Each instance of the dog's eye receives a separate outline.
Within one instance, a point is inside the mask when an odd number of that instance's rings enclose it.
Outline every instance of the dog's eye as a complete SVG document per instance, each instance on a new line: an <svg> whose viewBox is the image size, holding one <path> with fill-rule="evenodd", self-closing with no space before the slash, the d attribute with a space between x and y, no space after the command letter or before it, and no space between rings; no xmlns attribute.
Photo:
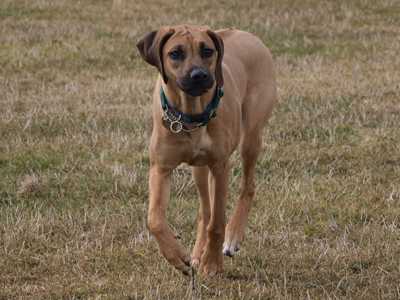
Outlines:
<svg viewBox="0 0 400 300"><path fill-rule="evenodd" d="M204 57L211 57L213 55L214 51L213 49L205 49L203 52Z"/></svg>
<svg viewBox="0 0 400 300"><path fill-rule="evenodd" d="M168 54L174 59L178 59L182 57L181 56L180 52L176 51L173 51Z"/></svg>

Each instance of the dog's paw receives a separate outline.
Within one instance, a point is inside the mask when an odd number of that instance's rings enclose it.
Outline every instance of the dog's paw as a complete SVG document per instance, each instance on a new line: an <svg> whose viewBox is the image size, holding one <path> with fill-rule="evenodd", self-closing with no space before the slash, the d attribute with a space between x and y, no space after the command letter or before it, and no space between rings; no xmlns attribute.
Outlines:
<svg viewBox="0 0 400 300"><path fill-rule="evenodd" d="M210 277L213 277L220 273L222 270L222 264L219 264L215 262L216 263L202 264L201 264L199 272L204 274Z"/></svg>
<svg viewBox="0 0 400 300"><path fill-rule="evenodd" d="M231 242L228 241L223 244L223 254L227 256L232 257L235 255L238 250L240 250L240 245L238 244L234 246Z"/></svg>
<svg viewBox="0 0 400 300"><path fill-rule="evenodd" d="M159 244L159 246L160 250L163 255L175 268L176 269L180 271L185 275L187 275L191 268L191 258L189 253L184 250L184 249L179 242L178 243L176 239L172 239L167 247L165 243Z"/></svg>
<svg viewBox="0 0 400 300"><path fill-rule="evenodd" d="M245 238L245 223L241 222L236 222L232 219L229 223L226 228L225 237L225 241L223 245L223 254L227 256L232 257L236 254L236 252L240 250L242 244Z"/></svg>
<svg viewBox="0 0 400 300"><path fill-rule="evenodd" d="M199 265L201 262L201 258L203 254L204 250L204 244L201 250L200 249L199 245L196 244L194 249L191 255L192 259L191 264L192 266Z"/></svg>
<svg viewBox="0 0 400 300"><path fill-rule="evenodd" d="M199 272L211 277L215 276L216 275L222 271L223 263L223 257L220 249L218 253L211 253L211 251L207 253L207 251L203 254L200 266L200 268Z"/></svg>

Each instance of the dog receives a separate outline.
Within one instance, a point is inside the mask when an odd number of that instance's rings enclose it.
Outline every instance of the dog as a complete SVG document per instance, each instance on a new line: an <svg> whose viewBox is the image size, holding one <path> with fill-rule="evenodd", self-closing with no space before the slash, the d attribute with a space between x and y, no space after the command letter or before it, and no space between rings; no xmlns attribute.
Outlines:
<svg viewBox="0 0 400 300"><path fill-rule="evenodd" d="M255 191L254 171L262 146L262 131L272 111L276 96L276 78L273 60L269 51L259 39L249 33L231 28L214 32L208 27L182 25L174 27L165 26L142 37L136 44L142 58L148 63L158 69L159 75L153 97L153 130L149 146L150 164L148 225L151 232L155 238L164 257L178 270L187 275L192 266L199 264L199 271L211 277L223 270L223 254L233 257L240 248L244 240L247 217L251 207ZM172 171L183 162L191 166L192 175L200 197L200 206L196 241L192 255L185 251L178 240L179 238L169 226L166 215L170 194ZM226 225L226 205L229 183L229 157L239 147L242 164L242 177L237 204L230 222Z"/></svg>

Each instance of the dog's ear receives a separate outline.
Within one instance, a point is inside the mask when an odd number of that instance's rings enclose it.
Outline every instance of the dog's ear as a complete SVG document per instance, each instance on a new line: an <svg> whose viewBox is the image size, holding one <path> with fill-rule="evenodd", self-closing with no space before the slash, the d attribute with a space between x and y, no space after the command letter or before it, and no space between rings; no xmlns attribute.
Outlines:
<svg viewBox="0 0 400 300"><path fill-rule="evenodd" d="M142 57L145 61L151 65L156 66L162 76L165 83L167 83L168 79L165 74L162 56L163 48L168 39L174 32L172 28L168 26L159 29L150 33L143 37L138 41L136 45Z"/></svg>
<svg viewBox="0 0 400 300"><path fill-rule="evenodd" d="M221 87L223 86L224 82L222 70L222 60L224 53L224 45L222 39L213 31L209 29L208 28L207 33L213 41L218 53L216 68L215 75L216 81L218 86Z"/></svg>

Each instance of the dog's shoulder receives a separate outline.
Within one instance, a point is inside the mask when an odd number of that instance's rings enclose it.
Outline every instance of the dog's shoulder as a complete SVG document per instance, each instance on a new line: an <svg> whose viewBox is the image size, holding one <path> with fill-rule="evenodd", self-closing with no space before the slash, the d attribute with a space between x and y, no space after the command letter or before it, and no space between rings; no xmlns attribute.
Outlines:
<svg viewBox="0 0 400 300"><path fill-rule="evenodd" d="M233 28L228 29L224 29L218 30L216 32L219 37L221 37L222 40L225 41L229 39L235 35L238 31L232 27Z"/></svg>
<svg viewBox="0 0 400 300"><path fill-rule="evenodd" d="M229 44L238 45L242 45L251 46L255 43L256 45L253 46L259 46L257 45L261 42L257 37L250 33L245 31L237 30L232 27L233 28L227 29L217 30L216 32L218 36L222 39L225 45Z"/></svg>

